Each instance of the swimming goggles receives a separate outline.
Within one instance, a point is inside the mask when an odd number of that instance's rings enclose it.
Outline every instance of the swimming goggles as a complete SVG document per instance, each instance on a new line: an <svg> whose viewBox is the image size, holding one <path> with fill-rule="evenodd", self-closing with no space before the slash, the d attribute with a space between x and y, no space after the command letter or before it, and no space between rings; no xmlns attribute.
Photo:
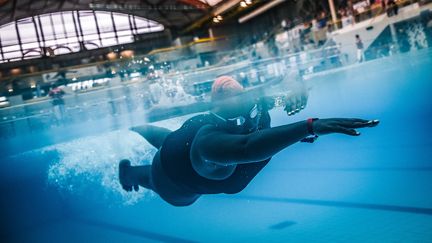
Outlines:
<svg viewBox="0 0 432 243"><path fill-rule="evenodd" d="M247 119L243 116L239 116L232 118L224 118L215 113L213 113L215 116L227 123L232 124L236 126L241 126L245 124L246 120ZM256 119L260 113L257 103L251 109L249 112L249 117L252 119Z"/></svg>

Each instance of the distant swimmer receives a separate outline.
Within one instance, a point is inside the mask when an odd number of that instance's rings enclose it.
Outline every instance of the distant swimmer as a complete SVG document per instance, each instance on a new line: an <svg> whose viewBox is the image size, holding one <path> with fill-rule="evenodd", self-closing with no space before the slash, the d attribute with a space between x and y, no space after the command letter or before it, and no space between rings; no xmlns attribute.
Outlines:
<svg viewBox="0 0 432 243"><path fill-rule="evenodd" d="M151 144L158 149L151 165L132 166L128 160L122 160L119 164L119 179L122 186L126 191L138 190L140 186L152 190L168 203L175 206L187 206L192 204L202 195L219 193L234 194L242 191L268 163L274 155L291 145L300 141L312 141L318 136L333 133L339 133L354 136L361 135L355 129L375 126L380 122L376 120L350 119L344 118L322 119L313 118L294 123L270 128L270 116L268 111L273 107L262 99L256 99L246 92L241 84L229 76L223 76L216 79L212 86L212 99L213 107L209 113L195 116L186 121L178 130L174 131L159 127L148 125L130 128L142 136ZM301 108L305 105L300 102Z"/></svg>

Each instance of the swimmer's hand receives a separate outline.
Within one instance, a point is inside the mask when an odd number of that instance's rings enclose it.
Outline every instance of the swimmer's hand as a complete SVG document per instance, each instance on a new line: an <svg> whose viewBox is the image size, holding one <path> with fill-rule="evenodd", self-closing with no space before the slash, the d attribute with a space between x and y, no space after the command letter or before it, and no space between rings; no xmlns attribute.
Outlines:
<svg viewBox="0 0 432 243"><path fill-rule="evenodd" d="M286 112L288 116L290 116L296 114L305 108L307 103L308 97L308 93L307 89L303 88L302 89L295 92L296 93L287 94L285 97L285 105L284 109Z"/></svg>
<svg viewBox="0 0 432 243"><path fill-rule="evenodd" d="M360 132L356 131L357 128L374 127L379 124L379 120L367 120L351 118L332 118L330 119L321 119L313 121L313 130L316 135L323 135L333 133L340 133L349 135L354 136L359 136Z"/></svg>

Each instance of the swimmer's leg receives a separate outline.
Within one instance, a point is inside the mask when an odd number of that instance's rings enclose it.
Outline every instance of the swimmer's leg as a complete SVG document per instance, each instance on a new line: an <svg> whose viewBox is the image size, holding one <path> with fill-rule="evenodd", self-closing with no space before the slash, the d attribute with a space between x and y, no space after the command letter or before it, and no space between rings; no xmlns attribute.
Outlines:
<svg viewBox="0 0 432 243"><path fill-rule="evenodd" d="M151 144L156 148L160 148L162 146L163 142L165 139L172 131L168 129L151 125L144 125L142 126L136 126L129 129L135 132L136 132L142 136Z"/></svg>
<svg viewBox="0 0 432 243"><path fill-rule="evenodd" d="M125 159L119 162L119 180L121 185L124 190L128 191L132 191L133 188L137 192L139 188L138 185L139 185L148 189L153 190L151 175L151 165L135 166L131 166L130 161Z"/></svg>

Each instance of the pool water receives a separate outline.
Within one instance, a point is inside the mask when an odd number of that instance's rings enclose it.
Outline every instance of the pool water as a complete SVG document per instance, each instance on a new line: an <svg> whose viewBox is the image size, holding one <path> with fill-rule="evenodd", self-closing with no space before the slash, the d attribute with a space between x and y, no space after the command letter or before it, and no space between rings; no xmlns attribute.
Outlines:
<svg viewBox="0 0 432 243"><path fill-rule="evenodd" d="M193 206L178 208L166 203L153 193L142 189L137 193L127 193L121 190L117 176L117 162L126 157L134 164L149 164L155 151L143 138L122 126L59 142L44 147L2 156L0 167L2 242L240 242L432 242L432 141L430 129L432 118L432 50L422 50L319 73L308 77L305 82L310 89L307 107L297 115L289 117L280 109L271 110L273 127L313 117L355 117L381 120L380 126L361 130L361 137L330 135L320 137L314 144L298 143L277 154L267 166L244 191L235 195L204 195ZM191 115L158 122L155 124L175 129ZM69 130L51 134L53 142L58 136L68 136ZM5 140L2 148L12 146ZM18 145L15 137L14 146Z"/></svg>

